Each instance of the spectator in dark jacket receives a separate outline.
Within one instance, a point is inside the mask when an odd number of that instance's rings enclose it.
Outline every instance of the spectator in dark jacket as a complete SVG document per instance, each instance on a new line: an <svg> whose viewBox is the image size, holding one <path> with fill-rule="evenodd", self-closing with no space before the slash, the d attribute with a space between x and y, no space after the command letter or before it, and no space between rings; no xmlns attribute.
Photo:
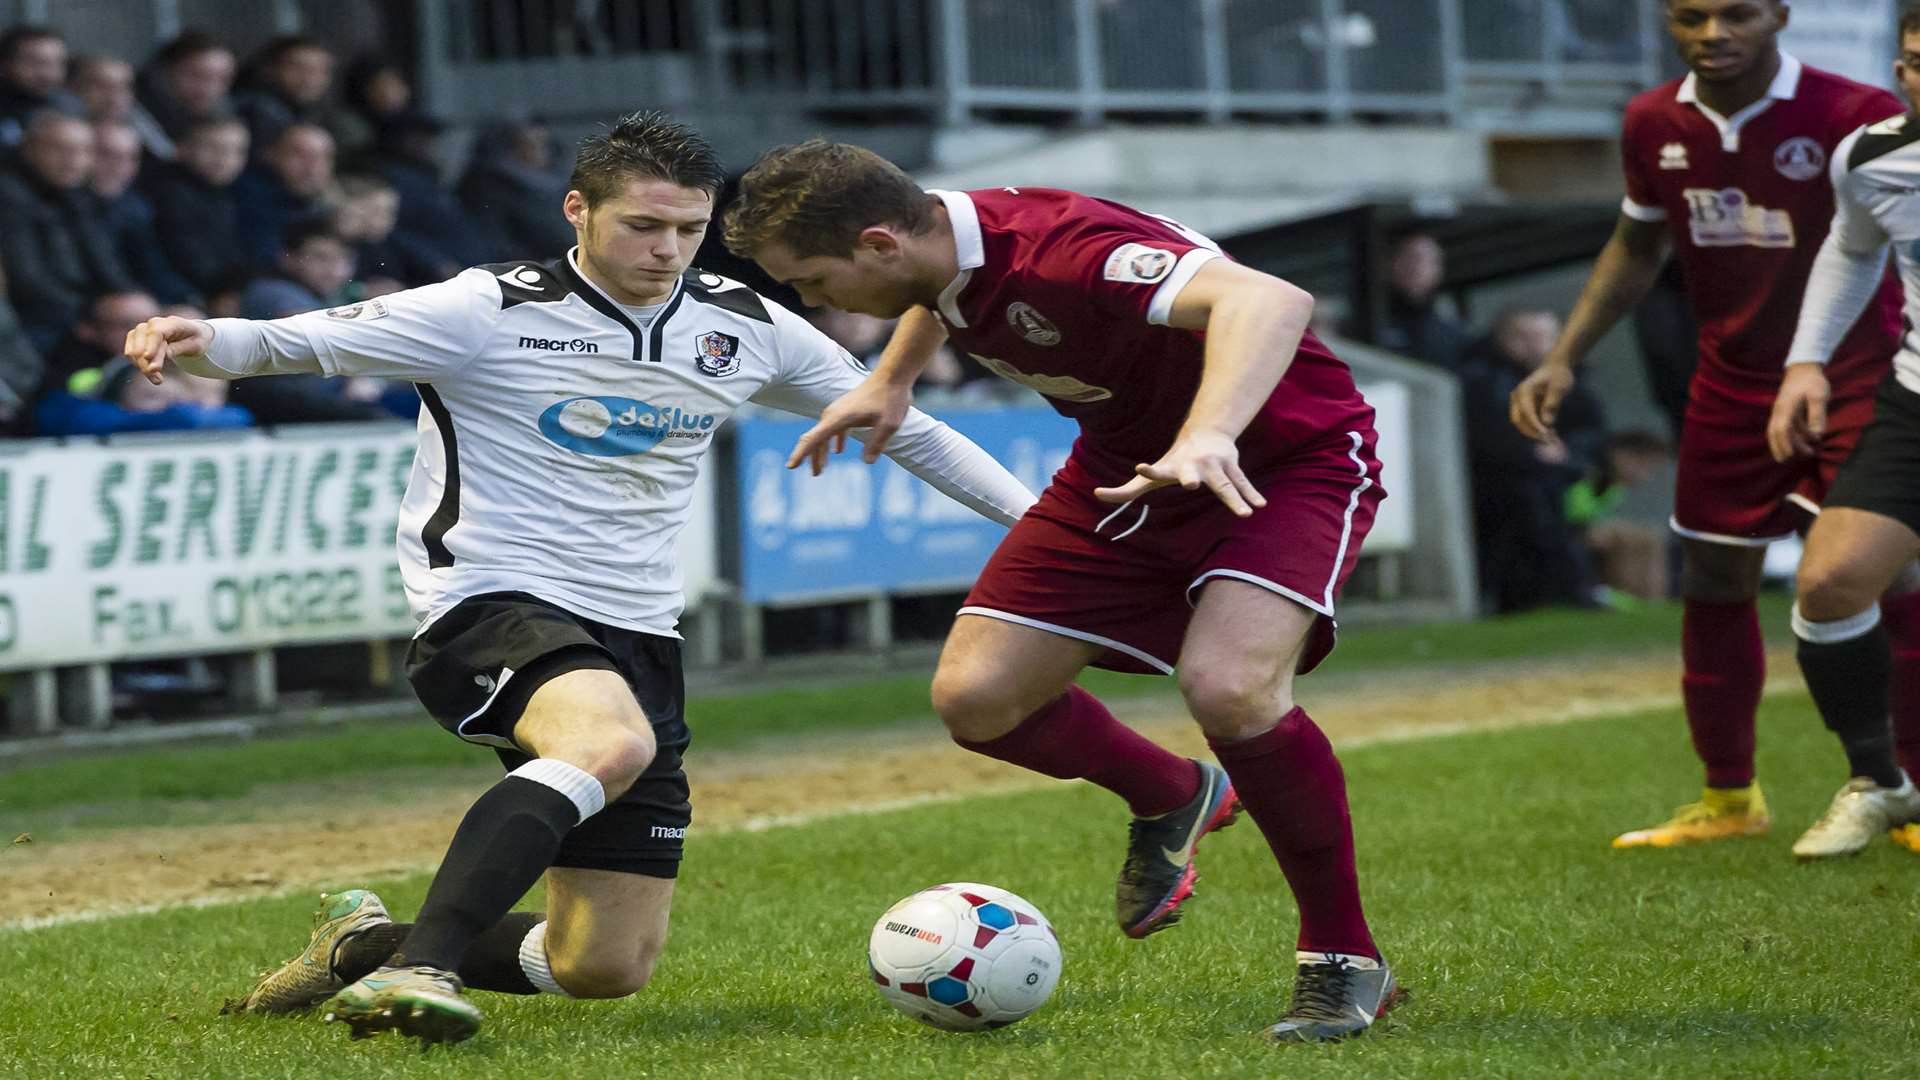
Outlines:
<svg viewBox="0 0 1920 1080"><path fill-rule="evenodd" d="M331 221L336 232L353 248L356 267L352 299L361 299L435 281L430 268L414 265L390 241L398 219L399 197L388 180L376 174L354 173L341 175L327 196Z"/></svg>
<svg viewBox="0 0 1920 1080"><path fill-rule="evenodd" d="M33 341L43 348L51 345L82 313L87 299L102 292L127 290L133 283L113 248L112 239L103 222L89 212L86 186L94 159L93 131L85 121L48 110L34 115L21 148L19 169L0 174L0 263L10 268L13 301Z"/></svg>
<svg viewBox="0 0 1920 1080"><path fill-rule="evenodd" d="M134 184L142 168L142 150L138 134L125 122L97 122L93 125L95 150L89 186L92 206L112 237L116 253L133 279L164 303L182 303L197 299L196 291L173 266L156 230L156 214L152 203Z"/></svg>
<svg viewBox="0 0 1920 1080"><path fill-rule="evenodd" d="M231 50L219 39L200 31L186 31L159 49L152 66L137 79L140 101L176 143L194 121L231 110L229 95L235 78L236 60Z"/></svg>
<svg viewBox="0 0 1920 1080"><path fill-rule="evenodd" d="M1470 334L1457 320L1439 310L1440 291L1445 279L1445 251L1433 235L1418 231L1404 233L1391 244L1388 260L1386 310L1375 344L1400 355L1450 370L1457 369L1470 342Z"/></svg>
<svg viewBox="0 0 1920 1080"><path fill-rule="evenodd" d="M287 127L297 123L307 123L327 128L331 135L335 126L329 96L333 83L335 59L331 50L317 40L301 36L285 36L266 43L250 64L244 89L235 94L235 110L247 124L255 147L264 153Z"/></svg>
<svg viewBox="0 0 1920 1080"><path fill-rule="evenodd" d="M378 169L400 196L399 217L392 243L419 265L430 267L433 281L450 277L468 267L495 259L497 251L484 230L442 180L432 150L443 125L422 113L408 113L389 118L380 131Z"/></svg>
<svg viewBox="0 0 1920 1080"><path fill-rule="evenodd" d="M243 293L241 316L253 319L274 319L325 307L341 299L341 291L353 274L352 254L346 243L323 222L309 222L291 230L280 260L279 273L255 280ZM260 424L276 424L389 419L394 415L378 403L387 388L381 380L361 378L328 379L318 375L277 375L239 380L234 384L233 399L251 410Z"/></svg>
<svg viewBox="0 0 1920 1080"><path fill-rule="evenodd" d="M62 37L51 29L27 25L16 25L0 33L0 146L19 145L32 115L48 108L74 116L84 115L80 102L62 88L67 76L67 48Z"/></svg>
<svg viewBox="0 0 1920 1080"><path fill-rule="evenodd" d="M335 116L337 137L343 154L357 155L373 147L380 127L387 118L404 113L412 107L414 95L410 79L402 66L377 56L361 56L349 65L342 80L341 95L345 108Z"/></svg>
<svg viewBox="0 0 1920 1080"><path fill-rule="evenodd" d="M144 291L107 292L90 298L81 315L47 354L44 388L50 390L66 387L74 376L91 369L98 369L120 355L127 334L141 323L162 313L162 307L154 296Z"/></svg>
<svg viewBox="0 0 1920 1080"><path fill-rule="evenodd" d="M0 269L0 434L17 434L26 423L30 403L39 391L44 375L44 365L40 353L28 339L7 294L5 270Z"/></svg>
<svg viewBox="0 0 1920 1080"><path fill-rule="evenodd" d="M530 119L503 123L486 130L476 142L476 152L459 188L459 196L468 212L489 231L500 257L538 257L541 252L567 250L574 242L574 231L560 207L569 187L569 175L559 164L552 134L543 122Z"/></svg>
<svg viewBox="0 0 1920 1080"><path fill-rule="evenodd" d="M1605 419L1596 396L1579 387L1563 401L1556 424L1560 439L1536 444L1515 430L1507 417L1509 395L1514 387L1544 361L1559 333L1560 320L1553 312L1515 309L1500 314L1489 337L1472 350L1463 370L1462 389L1482 587L1492 611L1507 614L1549 604L1592 605L1595 584L1584 545L1564 514L1564 492L1595 464L1606 440Z"/></svg>
<svg viewBox="0 0 1920 1080"><path fill-rule="evenodd" d="M231 115L199 119L187 128L179 143L177 161L154 164L144 182L144 189L154 207L157 230L170 240L167 246L172 262L205 300L236 268L252 265L242 247L238 206L232 186L247 162L248 136L244 124Z"/></svg>
<svg viewBox="0 0 1920 1080"><path fill-rule="evenodd" d="M155 119L139 104L134 95L135 74L132 65L117 56L91 55L75 59L70 66L69 89L80 102L87 119L96 125L125 123L134 130L145 154L156 160L171 160L176 152L173 141Z"/></svg>
<svg viewBox="0 0 1920 1080"><path fill-rule="evenodd" d="M257 164L248 168L235 183L234 192L238 204L241 235L245 251L260 268L274 267L292 227L323 219L327 212L323 197L334 179L334 140L323 127L298 122L284 129Z"/></svg>

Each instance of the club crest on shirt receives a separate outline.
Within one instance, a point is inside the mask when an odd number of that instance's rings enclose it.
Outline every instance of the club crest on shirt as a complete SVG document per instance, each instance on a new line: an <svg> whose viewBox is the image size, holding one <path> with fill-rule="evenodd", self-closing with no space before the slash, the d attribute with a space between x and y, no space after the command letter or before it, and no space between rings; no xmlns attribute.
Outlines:
<svg viewBox="0 0 1920 1080"><path fill-rule="evenodd" d="M1110 281L1145 284L1157 283L1167 277L1177 260L1171 251L1136 243L1128 243L1120 246L1109 257L1104 266L1104 277Z"/></svg>
<svg viewBox="0 0 1920 1080"><path fill-rule="evenodd" d="M1784 176L1795 181L1805 181L1817 178L1825 172L1827 164L1826 151L1818 141L1806 136L1798 136L1783 142L1774 153L1775 168Z"/></svg>
<svg viewBox="0 0 1920 1080"><path fill-rule="evenodd" d="M380 300L374 299L358 303L331 308L325 312L328 317L346 320L370 320L385 317L389 312L387 306Z"/></svg>
<svg viewBox="0 0 1920 1080"><path fill-rule="evenodd" d="M1690 166L1687 149L1683 143L1671 142L1662 146L1659 155L1658 167L1662 170L1669 171L1688 170Z"/></svg>
<svg viewBox="0 0 1920 1080"><path fill-rule="evenodd" d="M740 369L740 359L738 355L739 337L714 330L696 337L697 354L696 359L698 368L702 374L717 378L732 375Z"/></svg>
<svg viewBox="0 0 1920 1080"><path fill-rule="evenodd" d="M1041 346L1053 346L1060 342L1062 335L1054 324L1030 305L1020 300L1007 306L1006 317L1010 325L1018 331L1030 343Z"/></svg>

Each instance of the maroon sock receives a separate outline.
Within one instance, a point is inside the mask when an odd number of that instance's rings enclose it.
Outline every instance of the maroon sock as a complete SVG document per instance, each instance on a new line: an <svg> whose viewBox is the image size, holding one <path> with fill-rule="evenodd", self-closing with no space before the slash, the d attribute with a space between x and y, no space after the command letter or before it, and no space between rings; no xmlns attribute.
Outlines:
<svg viewBox="0 0 1920 1080"><path fill-rule="evenodd" d="M1715 603L1687 600L1684 606L1682 637L1684 707L1694 746L1706 767L1706 785L1718 788L1741 788L1754 780L1755 716L1765 683L1765 654L1755 602Z"/></svg>
<svg viewBox="0 0 1920 1080"><path fill-rule="evenodd" d="M1920 780L1920 591L1882 600L1882 613L1892 645L1891 709L1898 762L1910 777Z"/></svg>
<svg viewBox="0 0 1920 1080"><path fill-rule="evenodd" d="M1195 798L1199 789L1199 772L1192 761L1169 752L1118 721L1092 694L1075 686L1021 722L1013 731L983 743L954 738L965 749L1060 779L1084 779L1122 796L1136 816L1149 817L1175 810Z"/></svg>
<svg viewBox="0 0 1920 1080"><path fill-rule="evenodd" d="M1292 890L1300 912L1299 950L1379 957L1361 908L1352 835L1343 771L1327 739L1301 708L1295 707L1270 731L1244 740L1209 743L1232 780L1241 803L1263 833Z"/></svg>

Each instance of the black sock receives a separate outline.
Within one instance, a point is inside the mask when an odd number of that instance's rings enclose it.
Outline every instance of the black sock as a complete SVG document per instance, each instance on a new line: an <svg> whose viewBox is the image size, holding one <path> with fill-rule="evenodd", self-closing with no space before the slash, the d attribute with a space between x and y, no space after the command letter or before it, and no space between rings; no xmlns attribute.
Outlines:
<svg viewBox="0 0 1920 1080"><path fill-rule="evenodd" d="M412 929L398 951L398 963L456 970L471 944L485 931L501 921L551 866L565 836L580 821L580 811L570 797L549 785L510 774L477 800L459 826Z"/></svg>
<svg viewBox="0 0 1920 1080"><path fill-rule="evenodd" d="M519 961L520 946L527 934L547 917L541 912L513 912L472 940L457 971L467 988L514 994L534 994L540 992L527 977ZM377 926L344 939L336 948L332 967L336 976L350 984L388 962L412 930L412 924L395 923Z"/></svg>
<svg viewBox="0 0 1920 1080"><path fill-rule="evenodd" d="M1806 683L1827 727L1838 736L1849 761L1850 775L1867 777L1884 787L1899 787L1903 777L1894 757L1889 704L1891 661L1889 637L1884 624L1877 624L1866 633L1843 641L1820 643L1799 639L1797 655Z"/></svg>

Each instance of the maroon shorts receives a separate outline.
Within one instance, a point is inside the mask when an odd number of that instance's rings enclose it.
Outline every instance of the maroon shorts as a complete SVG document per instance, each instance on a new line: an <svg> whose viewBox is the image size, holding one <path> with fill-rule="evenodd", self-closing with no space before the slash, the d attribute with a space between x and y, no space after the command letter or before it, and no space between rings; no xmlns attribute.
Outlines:
<svg viewBox="0 0 1920 1080"><path fill-rule="evenodd" d="M1269 589L1320 614L1298 671L1310 671L1333 649L1335 599L1354 566L1381 497L1380 466L1373 452L1377 436L1369 427L1306 449L1255 479L1268 504L1248 518L1238 518L1210 493L1163 488L1120 507L1094 497L1096 483L1075 458L1070 460L999 546L971 590L961 613L997 618L1106 646L1096 666L1135 673L1172 674L1201 585L1214 578L1233 578Z"/></svg>
<svg viewBox="0 0 1920 1080"><path fill-rule="evenodd" d="M1816 455L1779 464L1772 458L1765 434L1771 409L1692 401L1684 418L1678 456L1673 531L1688 538L1739 546L1762 546L1800 531L1818 511L1839 469L1854 448L1872 415L1875 383L1835 386L1829 406L1826 434Z"/></svg>

